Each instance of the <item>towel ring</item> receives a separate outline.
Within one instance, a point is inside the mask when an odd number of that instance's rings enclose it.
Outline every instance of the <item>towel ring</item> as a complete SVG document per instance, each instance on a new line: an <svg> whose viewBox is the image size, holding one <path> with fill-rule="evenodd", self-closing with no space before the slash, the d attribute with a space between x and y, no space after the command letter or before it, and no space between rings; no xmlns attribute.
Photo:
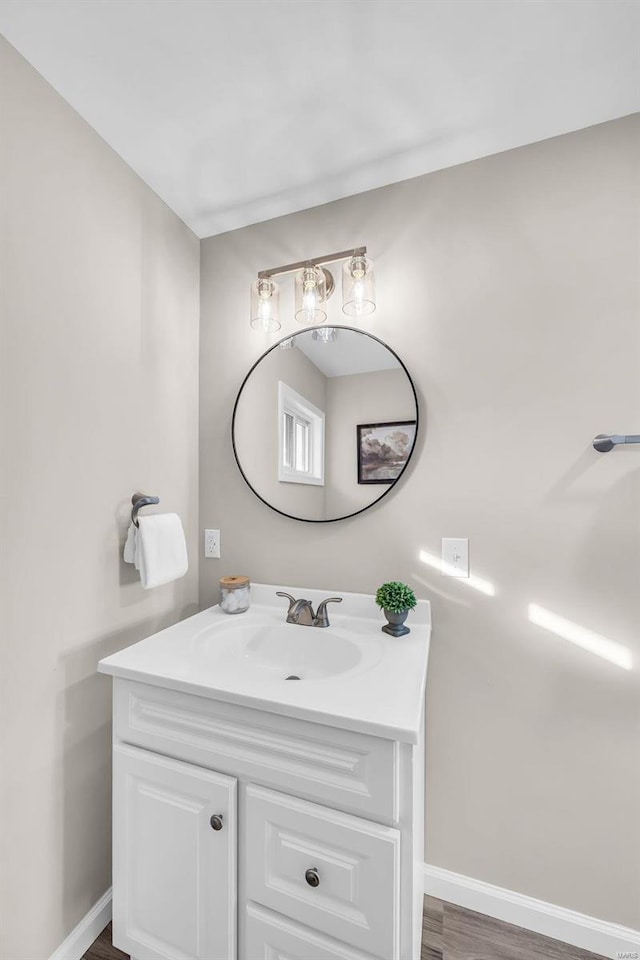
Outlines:
<svg viewBox="0 0 640 960"><path fill-rule="evenodd" d="M138 492L133 495L131 499L132 504L131 519L133 524L138 528L139 524L137 517L138 512L143 506L158 504L159 502L159 498L154 496L147 496Z"/></svg>

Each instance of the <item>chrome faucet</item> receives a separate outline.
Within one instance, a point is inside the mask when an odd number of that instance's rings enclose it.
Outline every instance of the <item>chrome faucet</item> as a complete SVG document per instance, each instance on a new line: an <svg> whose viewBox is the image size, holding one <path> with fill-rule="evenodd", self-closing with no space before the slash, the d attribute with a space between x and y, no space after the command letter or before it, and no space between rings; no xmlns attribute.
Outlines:
<svg viewBox="0 0 640 960"><path fill-rule="evenodd" d="M287 615L286 622L301 625L324 628L330 625L326 609L327 604L331 602L342 602L342 598L328 598L322 601L319 605L316 613L314 614L311 601L303 599L296 600L294 597L284 592L276 592L277 596L284 597L289 600L289 607Z"/></svg>

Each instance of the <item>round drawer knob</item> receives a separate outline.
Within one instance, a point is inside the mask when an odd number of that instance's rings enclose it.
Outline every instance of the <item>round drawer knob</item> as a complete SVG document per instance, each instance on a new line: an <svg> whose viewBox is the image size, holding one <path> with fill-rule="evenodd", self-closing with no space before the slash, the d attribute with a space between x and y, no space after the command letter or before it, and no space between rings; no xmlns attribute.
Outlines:
<svg viewBox="0 0 640 960"><path fill-rule="evenodd" d="M212 815L210 819L210 824L213 829L217 831L221 830L223 827L223 815Z"/></svg>
<svg viewBox="0 0 640 960"><path fill-rule="evenodd" d="M306 882L311 886L315 888L319 886L320 880L317 868L311 868L306 870L305 876Z"/></svg>

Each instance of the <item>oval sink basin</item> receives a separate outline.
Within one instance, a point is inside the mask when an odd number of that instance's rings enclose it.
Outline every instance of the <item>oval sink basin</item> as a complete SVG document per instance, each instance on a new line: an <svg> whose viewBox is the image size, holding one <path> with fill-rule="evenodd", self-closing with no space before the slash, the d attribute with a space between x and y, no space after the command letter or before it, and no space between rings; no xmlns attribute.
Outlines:
<svg viewBox="0 0 640 960"><path fill-rule="evenodd" d="M277 671L285 678L310 679L340 674L356 667L363 657L359 647L347 638L339 636L329 628L306 628L293 625L271 626L259 632L244 644L243 659L263 668Z"/></svg>
<svg viewBox="0 0 640 960"><path fill-rule="evenodd" d="M361 668L366 670L381 654L380 645L373 642L366 651L346 635L346 631L331 627L325 628L304 627L292 624L267 622L259 623L231 619L227 622L219 623L194 637L198 655L205 657L209 665L214 664L221 669L235 668L244 671L268 674L270 679L310 680L339 675Z"/></svg>

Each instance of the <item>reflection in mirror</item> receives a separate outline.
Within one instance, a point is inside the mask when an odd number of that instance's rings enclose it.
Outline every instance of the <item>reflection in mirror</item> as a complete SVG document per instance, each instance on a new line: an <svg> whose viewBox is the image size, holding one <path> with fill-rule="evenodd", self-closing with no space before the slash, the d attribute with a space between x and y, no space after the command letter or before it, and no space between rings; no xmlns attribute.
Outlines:
<svg viewBox="0 0 640 960"><path fill-rule="evenodd" d="M272 508L297 519L313 521L339 520L367 508L387 493L407 465L415 444L418 415L415 391L404 365L390 348L372 336L345 326L301 331L270 349L254 366L240 389L234 410L233 429L234 452L243 475L255 493Z"/></svg>

